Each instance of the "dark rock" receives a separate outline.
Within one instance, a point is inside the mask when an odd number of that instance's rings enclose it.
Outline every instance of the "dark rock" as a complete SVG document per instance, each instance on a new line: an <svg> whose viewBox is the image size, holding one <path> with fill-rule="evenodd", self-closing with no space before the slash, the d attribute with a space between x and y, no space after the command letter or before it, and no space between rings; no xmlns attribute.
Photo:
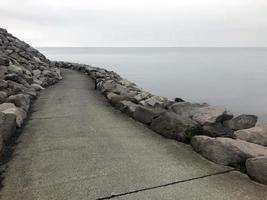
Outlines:
<svg viewBox="0 0 267 200"><path fill-rule="evenodd" d="M7 93L3 91L0 91L0 104L5 102L7 97Z"/></svg>
<svg viewBox="0 0 267 200"><path fill-rule="evenodd" d="M0 134L5 142L7 142L13 133L15 132L16 128L16 116L13 114L5 114L0 112Z"/></svg>
<svg viewBox="0 0 267 200"><path fill-rule="evenodd" d="M251 128L255 126L257 122L258 118L257 116L253 115L241 115L239 116L234 118L230 120L225 121L224 124L225 126L230 128L234 130L238 130Z"/></svg>
<svg viewBox="0 0 267 200"><path fill-rule="evenodd" d="M0 80L4 80L7 73L7 67L5 66L0 66Z"/></svg>
<svg viewBox="0 0 267 200"><path fill-rule="evenodd" d="M133 118L145 124L150 124L154 118L158 117L159 116L163 113L166 112L165 110L156 108L150 108L142 106L138 106L133 114Z"/></svg>
<svg viewBox="0 0 267 200"><path fill-rule="evenodd" d="M181 98L177 98L177 97L173 100L176 102L186 102Z"/></svg>
<svg viewBox="0 0 267 200"><path fill-rule="evenodd" d="M241 140L237 140L229 138L225 138L221 137L214 138L206 136L194 136L191 141L191 144L195 151L199 153L203 156L212 161L219 164L226 165L231 165L244 164L247 159L262 156L267 156L267 148L256 144L251 143Z"/></svg>
<svg viewBox="0 0 267 200"><path fill-rule="evenodd" d="M4 66L8 66L9 64L9 60L6 58L0 56L0 65Z"/></svg>
<svg viewBox="0 0 267 200"><path fill-rule="evenodd" d="M241 140L245 140L245 141L261 145L266 146L267 146L267 125L260 125L252 128L240 130L234 132L234 137Z"/></svg>
<svg viewBox="0 0 267 200"><path fill-rule="evenodd" d="M246 164L246 169L249 176L254 180L260 183L265 184L267 185L267 157L256 157L258 158L253 158L247 159Z"/></svg>
<svg viewBox="0 0 267 200"><path fill-rule="evenodd" d="M165 112L158 117L154 119L152 119L152 122L150 128L161 135L168 138L173 139L184 142L191 139L191 137L195 135L200 133L200 128L198 124L189 118L187 118L179 116L173 112Z"/></svg>
<svg viewBox="0 0 267 200"><path fill-rule="evenodd" d="M220 123L215 123L217 124L204 125L203 128L203 135L206 135L212 137L233 137L233 135L234 131L232 129L225 127Z"/></svg>

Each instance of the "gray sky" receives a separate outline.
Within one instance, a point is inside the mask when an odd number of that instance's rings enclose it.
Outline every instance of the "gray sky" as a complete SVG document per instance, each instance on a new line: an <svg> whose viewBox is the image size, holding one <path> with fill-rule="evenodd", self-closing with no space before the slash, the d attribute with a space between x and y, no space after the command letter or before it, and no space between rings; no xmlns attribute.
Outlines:
<svg viewBox="0 0 267 200"><path fill-rule="evenodd" d="M0 0L0 23L2 27L7 28L9 32L35 46L267 46L267 0L63 0Z"/></svg>

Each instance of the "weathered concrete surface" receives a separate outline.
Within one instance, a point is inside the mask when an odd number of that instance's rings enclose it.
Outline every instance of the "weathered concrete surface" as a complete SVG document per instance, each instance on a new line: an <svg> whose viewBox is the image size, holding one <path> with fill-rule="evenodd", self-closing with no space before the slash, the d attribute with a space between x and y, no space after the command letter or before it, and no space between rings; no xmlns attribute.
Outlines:
<svg viewBox="0 0 267 200"><path fill-rule="evenodd" d="M222 199L267 199L267 187L253 182L245 175L235 172L227 172L230 168L223 167L210 162L203 158L192 150L190 146L163 138L139 123L109 106L102 96L94 88L93 82L87 77L76 72L64 71L65 78L59 83L44 91L33 107L34 112L24 129L12 158L4 175L3 187L1 191L1 199L6 200L85 200L98 199L119 193L123 194L112 199ZM124 195L130 191L148 189L149 190ZM162 185L174 182L178 183L161 188ZM160 186L157 188L147 189L147 188Z"/></svg>

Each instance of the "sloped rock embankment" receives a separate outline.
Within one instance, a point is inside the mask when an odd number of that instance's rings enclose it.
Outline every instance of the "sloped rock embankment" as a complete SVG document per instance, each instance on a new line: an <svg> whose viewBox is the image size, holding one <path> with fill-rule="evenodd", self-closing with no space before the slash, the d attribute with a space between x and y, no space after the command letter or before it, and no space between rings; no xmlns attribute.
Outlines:
<svg viewBox="0 0 267 200"><path fill-rule="evenodd" d="M17 129L21 128L29 112L30 106L32 102L37 96L39 91L55 83L61 79L60 71L59 68L52 67L50 61L43 55L29 45L13 36L4 29L0 29L0 154L3 155L10 141L11 137Z"/></svg>
<svg viewBox="0 0 267 200"><path fill-rule="evenodd" d="M195 151L210 160L219 164L232 166L247 167L247 173L252 179L267 185L267 178L266 174L267 168L266 162L267 154L267 146L265 141L267 137L267 126L256 126L257 120L257 116L251 115L242 115L234 117L230 112L223 107L219 106L212 106L205 103L192 103L183 101L181 98L177 98L173 101L163 97L153 95L148 92L144 91L133 83L121 77L114 72L86 65L63 62L54 62L53 65L59 68L65 68L80 71L87 74L95 81L95 87L103 93L112 105L136 120L146 125L157 133L167 138L174 139L180 142L190 143Z"/></svg>

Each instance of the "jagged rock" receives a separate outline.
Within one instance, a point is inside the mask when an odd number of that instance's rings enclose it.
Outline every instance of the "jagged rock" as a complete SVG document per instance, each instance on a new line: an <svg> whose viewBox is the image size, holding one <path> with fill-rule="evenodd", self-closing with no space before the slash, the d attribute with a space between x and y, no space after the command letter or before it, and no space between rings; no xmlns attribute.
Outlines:
<svg viewBox="0 0 267 200"><path fill-rule="evenodd" d="M118 105L119 110L120 110L125 113L132 117L133 117L133 113L135 112L138 105L130 101L124 100L122 101L120 101Z"/></svg>
<svg viewBox="0 0 267 200"><path fill-rule="evenodd" d="M245 141L261 145L266 146L267 146L267 125L261 125L252 128L240 130L234 132L234 137L241 140L245 140Z"/></svg>
<svg viewBox="0 0 267 200"><path fill-rule="evenodd" d="M133 114L133 118L145 124L150 124L154 118L158 117L159 116L163 113L165 112L165 110L157 108L150 108L142 106L139 105L136 109L134 113Z"/></svg>
<svg viewBox="0 0 267 200"><path fill-rule="evenodd" d="M169 107L169 111L170 110L174 112L178 115L185 117L191 117L196 109L204 107L206 107L209 105L205 103L198 103L182 102L177 102L179 103L175 103Z"/></svg>
<svg viewBox="0 0 267 200"><path fill-rule="evenodd" d="M163 107L166 105L164 104L168 102L168 99L164 97L157 96L153 96L149 98L139 102L140 105L154 107L158 105L159 106L163 106Z"/></svg>
<svg viewBox="0 0 267 200"><path fill-rule="evenodd" d="M143 100L150 98L152 96L149 92L141 91L141 92L134 96L133 99L136 103L138 103Z"/></svg>
<svg viewBox="0 0 267 200"><path fill-rule="evenodd" d="M12 103L16 104L14 105L21 108L25 111L27 112L29 110L30 102L30 97L28 95L18 94L16 95L12 95L8 97L7 101L11 103Z"/></svg>
<svg viewBox="0 0 267 200"><path fill-rule="evenodd" d="M212 137L233 137L233 135L234 131L232 129L225 127L220 123L214 123L216 124L204 125L203 128L203 133L201 134L206 135Z"/></svg>
<svg viewBox="0 0 267 200"><path fill-rule="evenodd" d="M225 121L224 124L225 126L230 128L234 130L238 130L251 128L255 126L257 122L258 118L257 116L253 115L241 115L229 120Z"/></svg>
<svg viewBox="0 0 267 200"><path fill-rule="evenodd" d="M258 158L253 158L247 159L246 164L246 169L249 176L254 180L263 184L266 184L267 186L267 157L256 157Z"/></svg>
<svg viewBox="0 0 267 200"><path fill-rule="evenodd" d="M183 141L190 140L193 135L199 134L200 130L200 128L198 124L189 118L187 118L180 116L173 112L165 112L158 117L154 119L152 119L152 124L151 122L150 128L161 135L168 138L174 139L179 141Z"/></svg>
<svg viewBox="0 0 267 200"><path fill-rule="evenodd" d="M227 112L225 108L218 106L205 106L207 107L202 107L195 110L192 116L192 119L202 125L213 124L217 122L222 122L226 120L230 119L234 116L233 115Z"/></svg>
<svg viewBox="0 0 267 200"><path fill-rule="evenodd" d="M212 161L219 164L225 165L229 165L244 164L247 159L262 156L267 156L267 148L259 145L247 142L242 140L227 138L220 137L214 138L206 136L194 136L191 141L191 144L195 151L199 153L203 156Z"/></svg>
<svg viewBox="0 0 267 200"><path fill-rule="evenodd" d="M0 112L0 134L3 139L5 142L8 141L12 134L15 132L16 128L16 115L12 114L7 114Z"/></svg>

